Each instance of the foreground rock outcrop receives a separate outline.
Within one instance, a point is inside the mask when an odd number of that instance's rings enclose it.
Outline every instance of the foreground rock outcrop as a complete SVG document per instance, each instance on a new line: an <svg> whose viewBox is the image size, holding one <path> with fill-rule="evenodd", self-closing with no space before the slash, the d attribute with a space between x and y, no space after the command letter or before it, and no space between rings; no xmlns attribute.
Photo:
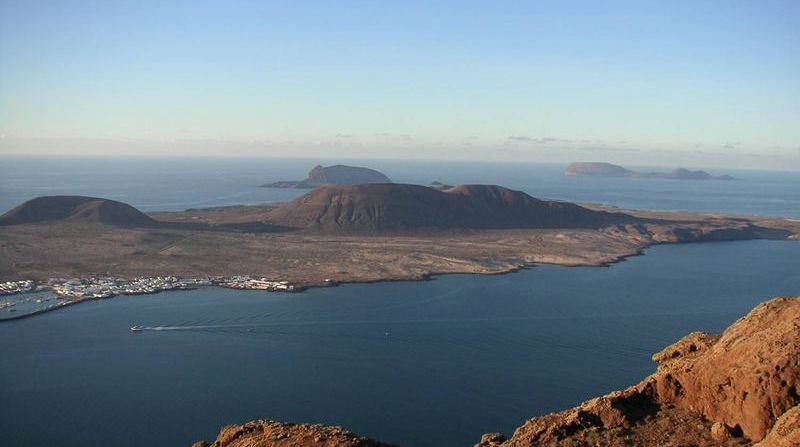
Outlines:
<svg viewBox="0 0 800 447"><path fill-rule="evenodd" d="M509 440L495 434L484 436L478 447L509 447L563 445L643 446L658 445L746 445L763 440L760 446L800 445L786 440L791 436L798 437L798 406L800 402L800 298L778 298L762 304L719 335L692 333L652 357L660 365L655 373L633 387L591 400L571 410L533 418L517 429Z"/></svg>
<svg viewBox="0 0 800 447"><path fill-rule="evenodd" d="M657 371L635 386L590 400L570 410L532 418L516 430L510 439L499 433L486 433L475 447L604 446L721 446L800 447L800 297L782 297L763 303L718 335L697 332L690 334L652 357L659 365ZM244 425L224 427L213 444L196 443L194 447L348 446L380 446L384 444L354 435L337 427L285 424L267 421L255 421Z"/></svg>
<svg viewBox="0 0 800 447"><path fill-rule="evenodd" d="M779 417L773 427L767 435L760 443L756 444L756 447L793 447L800 446L800 405L794 407Z"/></svg>
<svg viewBox="0 0 800 447"><path fill-rule="evenodd" d="M292 424L263 420L249 422L243 425L231 425L223 428L214 443L198 442L191 447L391 447L390 445L359 436L339 427L333 427L316 424Z"/></svg>

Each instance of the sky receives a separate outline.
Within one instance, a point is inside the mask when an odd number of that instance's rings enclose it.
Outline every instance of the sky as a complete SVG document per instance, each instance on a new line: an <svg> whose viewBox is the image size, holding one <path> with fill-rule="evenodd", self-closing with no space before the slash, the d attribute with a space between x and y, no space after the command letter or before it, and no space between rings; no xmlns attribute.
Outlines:
<svg viewBox="0 0 800 447"><path fill-rule="evenodd" d="M800 170L800 2L796 1L478 1L146 1L76 1L0 0L0 154L125 155L185 155L502 160L555 162L604 161L641 165L698 166Z"/></svg>

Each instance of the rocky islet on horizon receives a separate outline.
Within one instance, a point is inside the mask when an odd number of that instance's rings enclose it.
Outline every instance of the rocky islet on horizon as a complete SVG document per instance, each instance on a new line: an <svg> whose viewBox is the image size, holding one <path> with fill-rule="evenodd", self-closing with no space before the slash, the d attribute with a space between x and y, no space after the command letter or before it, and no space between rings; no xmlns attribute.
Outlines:
<svg viewBox="0 0 800 447"><path fill-rule="evenodd" d="M307 178L303 180L293 181L282 181L260 185L261 187L278 188L312 189L324 184L341 184L346 185L380 183L393 183L385 174L370 168L342 165L336 165L325 167L317 164L309 173Z"/></svg>
<svg viewBox="0 0 800 447"><path fill-rule="evenodd" d="M683 168L678 168L668 172L638 172L630 170L618 165L604 162L575 162L568 165L564 172L564 176L620 177L643 178L654 178L680 180L735 180L729 175L714 176L703 170L691 170Z"/></svg>

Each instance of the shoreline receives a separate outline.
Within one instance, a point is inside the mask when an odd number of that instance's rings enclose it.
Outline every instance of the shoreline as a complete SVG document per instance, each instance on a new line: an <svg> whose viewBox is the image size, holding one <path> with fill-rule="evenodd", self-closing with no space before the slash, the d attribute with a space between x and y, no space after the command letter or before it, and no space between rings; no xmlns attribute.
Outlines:
<svg viewBox="0 0 800 447"><path fill-rule="evenodd" d="M176 280L196 284L189 287L174 287L144 292L124 293L119 293L106 296L90 296L77 298L61 295L54 291L53 287L34 283L34 289L16 293L0 295L0 299L10 296L36 292L48 292L53 294L60 302L49 307L8 317L0 318L0 323L14 321L32 317L85 302L116 298L120 296L134 296L153 295L165 292L194 290L204 287L217 287L237 290L260 291L270 293L301 293L313 288L337 287L341 285L356 284L367 284L401 282L422 282L435 280L438 276L457 275L468 275L489 276L513 274L528 269L533 269L540 265L552 265L569 268L574 267L586 267L609 268L632 257L645 256L647 249L658 246L667 245L677 245L689 243L717 243L734 241L699 241L695 242L666 242L656 243L640 248L635 252L616 256L613 260L593 263L530 262L500 270L480 272L428 272L416 277L387 277L379 279L349 280L345 281L325 280L318 282L288 284L288 281L279 281L291 287L285 290L278 290L253 287L231 285L229 281L232 277L216 278L210 278L197 276L177 277ZM86 278L70 278L71 281L80 280L86 280ZM800 242L793 239L784 239L790 242ZM764 239L745 239L749 240L766 240Z"/></svg>
<svg viewBox="0 0 800 447"><path fill-rule="evenodd" d="M26 283L30 288L0 295L0 299L31 293L50 293L58 301L45 307L7 317L0 317L0 323L27 318L84 302L115 298L121 296L138 296L158 294L163 292L196 290L201 287L217 287L242 290L258 290L268 292L299 293L308 287L296 286L285 281L277 281L238 276L222 278L158 276L128 280L118 277L93 276L78 278L53 278L42 284L31 280L12 281L4 284L19 283ZM4 299L5 308L10 312L16 312L14 300ZM158 282L162 284L139 289L131 288L140 283L152 284ZM102 285L107 288L97 291Z"/></svg>
<svg viewBox="0 0 800 447"><path fill-rule="evenodd" d="M598 211L625 211L633 220L598 227L485 229L359 234L306 231L278 232L208 230L206 226L122 227L99 223L56 222L19 224L0 227L0 247L5 251L0 263L0 293L0 322L30 317L88 300L209 286L279 292L299 292L311 288L350 284L430 280L437 276L456 274L501 275L541 265L608 267L631 257L645 255L645 250L656 245L743 240L800 240L800 220L787 218L728 216L711 213L658 212L594 205ZM257 221L263 207L241 206L155 214L162 221L172 225L188 219L203 226ZM57 303L15 315L8 315L31 305L15 307L25 301L6 297L46 289L57 295Z"/></svg>

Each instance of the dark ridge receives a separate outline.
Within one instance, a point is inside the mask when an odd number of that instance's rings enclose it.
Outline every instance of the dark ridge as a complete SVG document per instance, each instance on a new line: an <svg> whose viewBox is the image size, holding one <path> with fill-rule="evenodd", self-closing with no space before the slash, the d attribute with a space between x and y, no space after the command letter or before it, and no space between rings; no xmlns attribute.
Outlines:
<svg viewBox="0 0 800 447"><path fill-rule="evenodd" d="M577 162L569 164L564 172L564 176L584 176L607 177L621 177L652 178L682 180L735 180L729 175L715 176L703 170L691 170L683 168L678 168L668 172L651 172L647 173L631 171L621 166L609 163L601 162Z"/></svg>
<svg viewBox="0 0 800 447"><path fill-rule="evenodd" d="M702 170L691 170L683 168L678 168L665 173L656 172L650 173L634 174L638 177L653 178L673 179L682 180L735 180L730 175L714 176L707 172Z"/></svg>
<svg viewBox="0 0 800 447"><path fill-rule="evenodd" d="M566 167L564 174L566 176L590 176L613 177L626 177L635 175L635 173L621 166L604 162L575 162Z"/></svg>
<svg viewBox="0 0 800 447"><path fill-rule="evenodd" d="M116 226L125 227L155 226L159 223L128 204L112 200L92 197L76 196L43 196L28 201L16 207L0 216L0 226L61 221L76 222L93 222Z"/></svg>
<svg viewBox="0 0 800 447"><path fill-rule="evenodd" d="M523 192L492 185L462 185L443 191L424 186L405 184L371 184L367 185L324 185L295 200L270 211L267 215L269 221L280 225L329 232L374 233L428 230L468 229L561 228L595 228L634 219L626 214L590 210L571 203L536 199Z"/></svg>

